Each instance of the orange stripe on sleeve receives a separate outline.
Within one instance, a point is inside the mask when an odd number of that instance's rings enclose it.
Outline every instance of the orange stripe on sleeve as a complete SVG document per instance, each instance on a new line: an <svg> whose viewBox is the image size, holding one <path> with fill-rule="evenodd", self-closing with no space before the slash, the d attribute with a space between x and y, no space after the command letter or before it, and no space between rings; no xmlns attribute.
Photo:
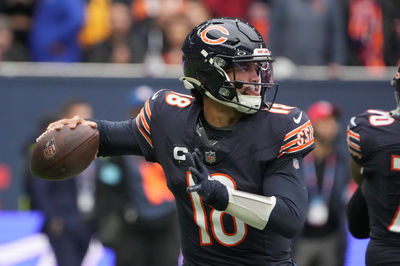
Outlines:
<svg viewBox="0 0 400 266"><path fill-rule="evenodd" d="M139 123L139 121L136 117L136 123L138 128L140 132L151 147L153 148L152 142L150 138L149 138L145 132L141 127Z"/></svg>
<svg viewBox="0 0 400 266"><path fill-rule="evenodd" d="M277 157L278 158L282 156L286 153L293 153L299 151L300 151L307 148L313 144L314 142L314 140L311 141L306 143L306 144L299 146L294 147L286 151L280 153Z"/></svg>
<svg viewBox="0 0 400 266"><path fill-rule="evenodd" d="M361 152L359 151L361 151L360 146L354 143L355 142L348 141L348 145L357 151Z"/></svg>
<svg viewBox="0 0 400 266"><path fill-rule="evenodd" d="M151 119L151 112L149 104L149 100L148 99L145 103L145 108L146 114L149 119L150 121Z"/></svg>
<svg viewBox="0 0 400 266"><path fill-rule="evenodd" d="M351 149L349 148L351 147L348 147L348 151L354 156L360 159L362 158L362 155L359 153Z"/></svg>
<svg viewBox="0 0 400 266"><path fill-rule="evenodd" d="M284 141L288 140L291 137L307 127L308 126L312 125L311 124L310 120L309 119L306 123L300 126L288 133L286 135L284 139Z"/></svg>
<svg viewBox="0 0 400 266"><path fill-rule="evenodd" d="M359 141L360 141L360 135L349 129L347 131L348 136L349 136Z"/></svg>
<svg viewBox="0 0 400 266"><path fill-rule="evenodd" d="M291 141L285 145L281 147L280 152L293 145L297 143L296 142L299 140L297 139Z"/></svg>
<svg viewBox="0 0 400 266"><path fill-rule="evenodd" d="M143 125L146 131L150 134L151 132L150 128L145 118L144 114L144 110L143 107L140 113L140 117Z"/></svg>

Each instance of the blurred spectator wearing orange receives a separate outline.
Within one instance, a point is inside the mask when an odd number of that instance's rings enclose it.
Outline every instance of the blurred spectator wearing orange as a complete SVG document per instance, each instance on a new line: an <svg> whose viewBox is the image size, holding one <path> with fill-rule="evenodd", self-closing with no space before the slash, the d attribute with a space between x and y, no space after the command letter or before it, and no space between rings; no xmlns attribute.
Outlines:
<svg viewBox="0 0 400 266"><path fill-rule="evenodd" d="M375 66L396 65L400 63L400 3L396 0L387 0L383 1L375 0L350 0L348 7L348 30L350 54L349 59L349 64L354 65Z"/></svg>
<svg viewBox="0 0 400 266"><path fill-rule="evenodd" d="M270 15L271 17L270 10L270 0L253 0L250 4L247 11L247 19L260 33L263 37L268 47L269 44L268 39L271 25L270 24Z"/></svg>
<svg viewBox="0 0 400 266"><path fill-rule="evenodd" d="M162 26L162 30L165 42L163 52L163 59L166 64L182 64L182 55L181 48L186 36L190 31L193 28L191 24L189 19L184 15L181 15L169 18Z"/></svg>
<svg viewBox="0 0 400 266"><path fill-rule="evenodd" d="M144 61L148 66L149 71L160 72L162 70L161 64L181 64L181 57L180 48L189 30L203 21L210 18L211 14L207 6L200 0L158 0L154 1L148 0L133 0L131 10L134 21L134 31L138 34L138 38L146 40L145 47L145 56Z"/></svg>

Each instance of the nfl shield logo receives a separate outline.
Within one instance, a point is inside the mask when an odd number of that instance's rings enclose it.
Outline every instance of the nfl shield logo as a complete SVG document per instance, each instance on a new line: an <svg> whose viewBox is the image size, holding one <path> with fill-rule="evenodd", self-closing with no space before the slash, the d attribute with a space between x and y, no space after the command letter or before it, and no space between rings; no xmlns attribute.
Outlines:
<svg viewBox="0 0 400 266"><path fill-rule="evenodd" d="M216 153L212 151L207 151L209 152L205 152L205 159L207 163L211 164L215 162L216 160Z"/></svg>
<svg viewBox="0 0 400 266"><path fill-rule="evenodd" d="M46 160L54 158L57 152L56 143L54 138L53 138L49 140L48 140L44 146L43 149L43 153Z"/></svg>
<svg viewBox="0 0 400 266"><path fill-rule="evenodd" d="M299 163L298 159L294 158L293 161L293 166L295 169L299 169L300 165L299 167Z"/></svg>

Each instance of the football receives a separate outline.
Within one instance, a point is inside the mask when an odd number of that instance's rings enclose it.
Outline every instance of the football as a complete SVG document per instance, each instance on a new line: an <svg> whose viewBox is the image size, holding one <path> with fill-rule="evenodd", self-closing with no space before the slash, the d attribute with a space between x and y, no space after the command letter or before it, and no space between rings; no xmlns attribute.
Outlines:
<svg viewBox="0 0 400 266"><path fill-rule="evenodd" d="M99 133L97 129L94 129L87 125L79 124L76 128L72 129L68 125L64 125L59 131L51 130L40 136L31 154L30 163L30 170L33 175L40 178L50 180L63 180L75 176L87 168L94 158L97 153L99 144Z"/></svg>

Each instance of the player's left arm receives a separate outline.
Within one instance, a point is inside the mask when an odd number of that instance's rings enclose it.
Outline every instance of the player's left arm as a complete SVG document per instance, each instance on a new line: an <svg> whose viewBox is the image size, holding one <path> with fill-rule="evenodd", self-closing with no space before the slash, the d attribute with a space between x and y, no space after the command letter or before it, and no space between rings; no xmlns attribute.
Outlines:
<svg viewBox="0 0 400 266"><path fill-rule="evenodd" d="M363 178L362 172L362 168L361 165L352 158L350 158L350 170L352 177L354 181L355 182L359 185L361 185Z"/></svg>
<svg viewBox="0 0 400 266"><path fill-rule="evenodd" d="M250 193L229 189L229 202L225 211L254 227L261 230L271 230L288 238L293 238L302 228L304 223L307 206L307 192L304 182L302 166L302 155L296 157L279 159L269 166L267 173L265 173L263 185L263 195L258 195Z"/></svg>
<svg viewBox="0 0 400 266"><path fill-rule="evenodd" d="M346 214L348 222L348 226L349 232L356 238L363 239L369 237L370 229L369 224L369 220L368 207L365 199L363 195L360 187L354 192L349 202L346 210Z"/></svg>
<svg viewBox="0 0 400 266"><path fill-rule="evenodd" d="M278 159L269 166L267 171L264 176L263 189L263 195L270 198L272 197L276 197L276 204L270 212L265 228L267 230L271 230L288 238L292 238L301 231L304 224L308 198L307 193L306 186L304 183L303 159L302 155L296 155L298 156Z"/></svg>
<svg viewBox="0 0 400 266"><path fill-rule="evenodd" d="M196 185L187 188L189 192L197 192L202 198L204 202L218 210L228 213L240 219L249 225L261 230L267 230L272 229L286 237L291 238L300 230L304 222L304 215L307 204L307 195L304 184L301 182L302 178L302 173L301 169L302 161L301 155L297 158L283 158L278 160L268 168L263 186L265 195L261 195L235 190L226 186L210 177L206 168L203 163L199 152L194 152L193 154L187 153L186 156L192 166L189 169L194 179Z"/></svg>

